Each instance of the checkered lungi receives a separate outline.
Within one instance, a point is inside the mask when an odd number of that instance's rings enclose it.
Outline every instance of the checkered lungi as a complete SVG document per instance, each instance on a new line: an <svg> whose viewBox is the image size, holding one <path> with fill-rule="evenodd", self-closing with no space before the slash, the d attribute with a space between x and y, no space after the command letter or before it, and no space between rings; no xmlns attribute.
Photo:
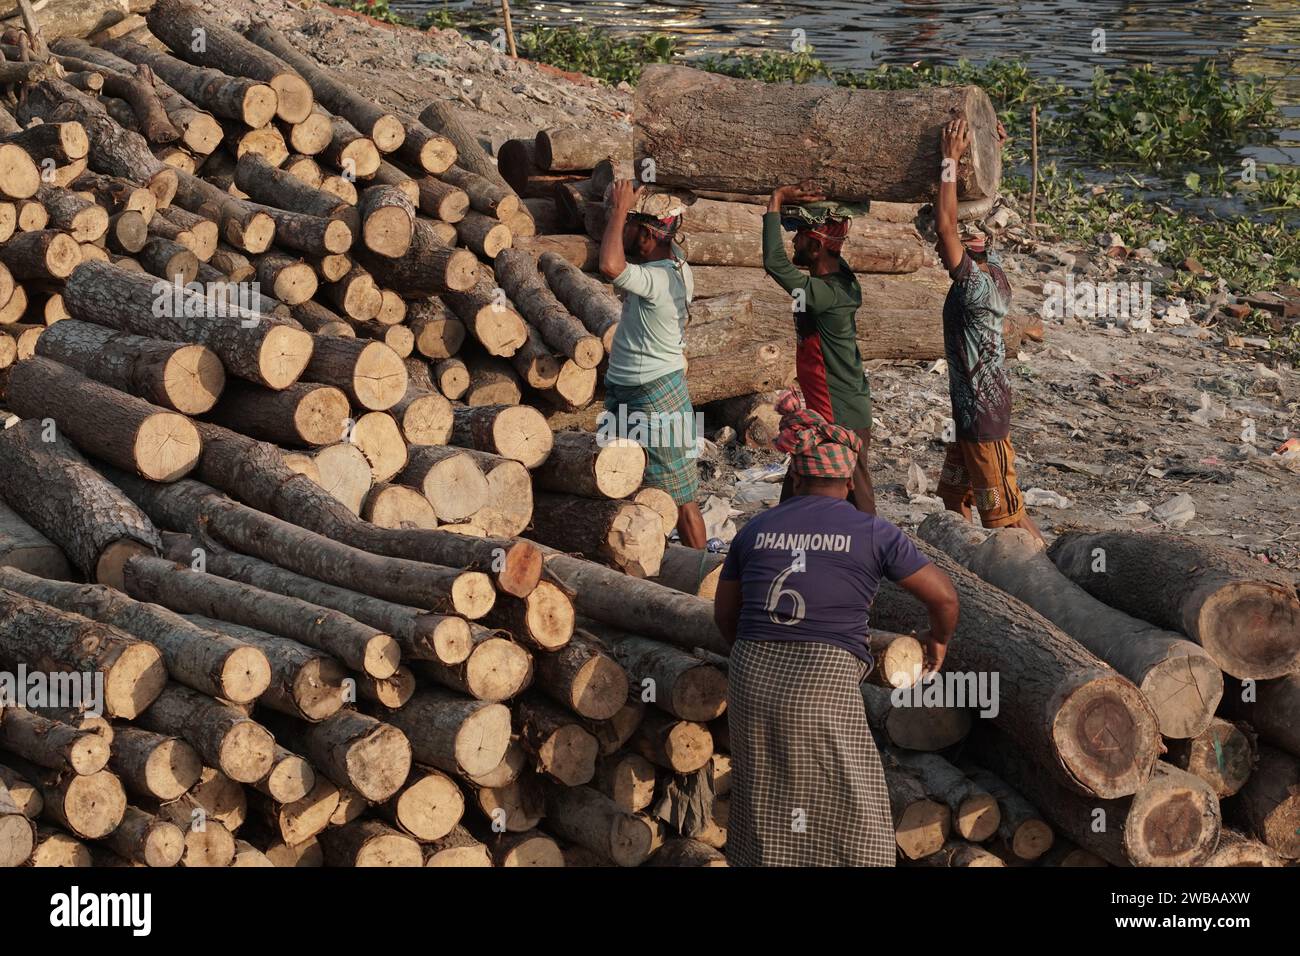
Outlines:
<svg viewBox="0 0 1300 956"><path fill-rule="evenodd" d="M658 415L664 426L649 432L649 440L642 442L648 456L643 481L644 486L659 488L669 493L678 505L689 503L696 498L699 481L694 453L695 445L694 413L683 372L679 370L639 386L629 386L606 383L605 409L616 417L622 405L629 422L629 434L621 437L637 438L632 416L634 412L646 416Z"/></svg>
<svg viewBox="0 0 1300 956"><path fill-rule="evenodd" d="M896 845L885 775L868 724L859 686L869 668L847 651L826 643L738 640L730 652L727 720L733 769L725 854L730 866L894 866L896 861Z"/></svg>

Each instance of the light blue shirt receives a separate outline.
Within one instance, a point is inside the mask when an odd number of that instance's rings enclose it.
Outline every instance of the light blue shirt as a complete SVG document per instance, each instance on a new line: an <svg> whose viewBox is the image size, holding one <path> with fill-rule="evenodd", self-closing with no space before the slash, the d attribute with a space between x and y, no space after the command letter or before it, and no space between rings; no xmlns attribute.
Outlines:
<svg viewBox="0 0 1300 956"><path fill-rule="evenodd" d="M613 338L606 377L606 383L624 386L639 386L685 368L684 332L688 319L688 305L693 296L693 277L689 265L683 261L663 259L639 265L629 264L614 281L613 286L625 293L619 325Z"/></svg>

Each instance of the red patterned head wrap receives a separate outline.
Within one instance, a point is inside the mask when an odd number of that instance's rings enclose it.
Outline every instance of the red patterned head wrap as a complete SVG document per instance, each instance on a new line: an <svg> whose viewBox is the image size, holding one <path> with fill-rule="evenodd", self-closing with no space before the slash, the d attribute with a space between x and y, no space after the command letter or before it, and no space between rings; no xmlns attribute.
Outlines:
<svg viewBox="0 0 1300 956"><path fill-rule="evenodd" d="M798 395L788 390L780 396L775 406L782 416L780 433L773 443L776 449L791 454L791 466L796 474L817 478L848 478L853 474L861 446L861 439L849 429L826 421L824 417L814 410L804 407Z"/></svg>

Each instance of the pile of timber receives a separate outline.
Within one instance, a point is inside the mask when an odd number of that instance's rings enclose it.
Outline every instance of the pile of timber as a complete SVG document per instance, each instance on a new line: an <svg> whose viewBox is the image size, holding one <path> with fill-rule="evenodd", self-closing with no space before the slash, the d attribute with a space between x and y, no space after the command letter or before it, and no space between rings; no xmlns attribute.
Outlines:
<svg viewBox="0 0 1300 956"><path fill-rule="evenodd" d="M630 135L547 130L490 158L443 102L403 117L363 99L263 23L232 32L183 0L158 0L144 29L41 47L17 30L0 37L6 57L35 64L12 74L18 107L0 117L0 474L0 668L82 673L103 681L100 708L37 700L0 709L0 862L12 865L309 866L723 865L730 780L725 645L711 617L721 557L665 543L676 509L665 493L643 487L644 451L581 431L553 431L545 413L599 408L598 378L618 320L618 300L591 272L605 189L631 157ZM946 671L1002 678L992 705L952 700L919 683L918 606L889 585L873 611L876 669L862 693L886 763L900 858L932 865L1269 865L1300 857L1299 616L1294 584L1230 553L1180 538L1067 534L1046 555L1009 530L989 535L936 516L922 531L927 550L958 582L963 612ZM789 380L789 328L762 325L767 279L744 259L762 207L753 194L679 192L701 293L687 337L692 393L753 442L771 440L771 393ZM859 236L915 241L907 208L880 203ZM697 259L730 247L725 264Z"/></svg>

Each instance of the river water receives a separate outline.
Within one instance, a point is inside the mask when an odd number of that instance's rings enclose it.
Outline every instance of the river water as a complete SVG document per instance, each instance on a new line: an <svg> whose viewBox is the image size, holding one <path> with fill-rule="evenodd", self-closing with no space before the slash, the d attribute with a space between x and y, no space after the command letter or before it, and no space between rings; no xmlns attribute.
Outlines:
<svg viewBox="0 0 1300 956"><path fill-rule="evenodd" d="M560 2L510 1L516 30L535 25L592 25L622 34L665 33L681 38L688 54L790 49L800 30L819 58L835 66L861 68L925 60L941 64L961 58L979 62L995 58L1018 59L1068 85L1086 85L1094 68L1151 63L1161 66L1186 66L1208 57L1235 75L1263 75L1277 81L1285 119L1270 141L1242 151L1261 162L1300 163L1300 3L1295 0L1150 0L1014 0L983 2L964 0L776 0L760 3L701 0L675 3L652 0L571 0ZM450 0L445 6L494 14L501 5L493 0ZM405 11L416 12L443 5L441 0L393 3ZM1093 52L1101 39L1106 52Z"/></svg>

